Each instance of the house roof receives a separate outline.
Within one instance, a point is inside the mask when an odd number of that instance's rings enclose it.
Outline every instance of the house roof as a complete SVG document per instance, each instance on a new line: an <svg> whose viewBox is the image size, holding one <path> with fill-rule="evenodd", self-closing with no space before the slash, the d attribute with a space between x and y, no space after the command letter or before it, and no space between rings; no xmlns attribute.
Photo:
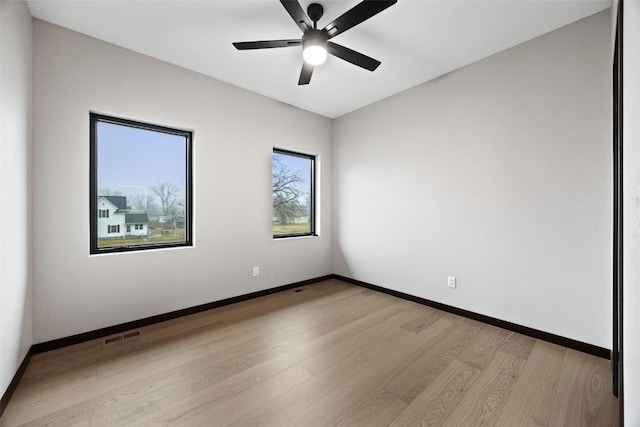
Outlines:
<svg viewBox="0 0 640 427"><path fill-rule="evenodd" d="M124 217L124 223L127 224L148 224L149 222L149 214L148 216L146 212L144 213L130 214L126 214Z"/></svg>
<svg viewBox="0 0 640 427"><path fill-rule="evenodd" d="M107 196L99 196L106 199L119 209L124 209L122 210L130 209L126 204L126 196L116 196L111 195Z"/></svg>
<svg viewBox="0 0 640 427"><path fill-rule="evenodd" d="M148 214L146 213L132 213L130 214L126 214L125 217L125 224L135 224L148 223L149 221Z"/></svg>

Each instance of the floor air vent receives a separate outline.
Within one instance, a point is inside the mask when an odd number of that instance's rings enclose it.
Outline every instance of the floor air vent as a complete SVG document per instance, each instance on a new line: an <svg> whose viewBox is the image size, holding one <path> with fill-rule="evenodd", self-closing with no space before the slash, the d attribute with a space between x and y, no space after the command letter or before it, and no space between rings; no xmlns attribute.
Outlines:
<svg viewBox="0 0 640 427"><path fill-rule="evenodd" d="M119 335L108 337L103 340L103 345L112 344L117 342L121 342L132 338L137 337L141 334L140 333L139 331L134 331L132 332L131 332Z"/></svg>

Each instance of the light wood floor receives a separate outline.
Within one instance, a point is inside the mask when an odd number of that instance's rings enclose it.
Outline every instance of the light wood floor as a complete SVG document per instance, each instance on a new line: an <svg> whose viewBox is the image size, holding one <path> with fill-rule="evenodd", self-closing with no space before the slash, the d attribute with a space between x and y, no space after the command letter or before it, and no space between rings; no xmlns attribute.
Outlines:
<svg viewBox="0 0 640 427"><path fill-rule="evenodd" d="M193 426L419 426L618 426L618 402L611 394L609 361L338 281L333 280L292 290L140 329L140 337L107 345L98 340L34 356L0 423L3 427L16 426L186 425Z"/></svg>

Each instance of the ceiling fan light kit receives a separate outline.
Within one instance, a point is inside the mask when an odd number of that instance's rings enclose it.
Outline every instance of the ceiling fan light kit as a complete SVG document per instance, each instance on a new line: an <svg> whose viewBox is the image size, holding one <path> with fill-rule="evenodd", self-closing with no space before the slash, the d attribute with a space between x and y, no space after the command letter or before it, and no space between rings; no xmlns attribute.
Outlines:
<svg viewBox="0 0 640 427"><path fill-rule="evenodd" d="M302 38L303 54L303 59L309 64L314 66L323 64L327 58L327 44L328 40L325 33L316 29L306 31Z"/></svg>
<svg viewBox="0 0 640 427"><path fill-rule="evenodd" d="M303 85L309 84L315 66L320 65L326 61L328 53L332 55L372 72L380 65L380 61L330 41L334 37L374 16L397 2L397 0L364 0L320 30L317 27L317 23L323 15L323 7L317 3L313 3L308 6L306 14L297 0L279 0L294 21L303 32L302 39L240 42L232 43L239 50L247 50L298 46L302 45L304 61L298 84Z"/></svg>

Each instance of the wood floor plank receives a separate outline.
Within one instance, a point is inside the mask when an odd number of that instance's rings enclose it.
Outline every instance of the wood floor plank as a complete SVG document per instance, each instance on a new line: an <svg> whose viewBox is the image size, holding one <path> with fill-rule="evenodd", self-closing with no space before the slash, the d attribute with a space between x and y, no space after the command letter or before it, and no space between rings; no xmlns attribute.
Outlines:
<svg viewBox="0 0 640 427"><path fill-rule="evenodd" d="M415 306L413 309L413 314L408 322L400 326L413 333L418 334L428 327L443 316L444 312L429 307L419 306Z"/></svg>
<svg viewBox="0 0 640 427"><path fill-rule="evenodd" d="M500 351L483 370L480 375L443 425L453 427L464 426L468 427L477 426L488 426L495 425L505 405L507 400L519 377L524 361L520 358ZM479 365L471 365L477 368Z"/></svg>
<svg viewBox="0 0 640 427"><path fill-rule="evenodd" d="M256 364L274 352L283 351L280 346L292 339L282 332L268 334L230 348L225 351L213 354L208 358L201 358L177 365L167 370L158 371L132 382L126 381L121 385L93 398L33 420L24 425L29 426L35 426L45 424L62 424L79 421L92 416L101 411L109 412L116 404L133 399L144 399L146 394L156 389L164 387L177 378L182 378L186 381L198 381L217 382Z"/></svg>
<svg viewBox="0 0 640 427"><path fill-rule="evenodd" d="M393 373L399 371L405 360L405 348L417 345L408 332L402 328L395 328L396 332L401 334L396 346L389 349L387 345L393 342L382 340L374 351L366 350L371 356L369 360L371 364L368 370L357 373L351 371L340 383L335 385L328 393L318 397L314 404L298 414L283 425L288 427L303 426L309 427L339 424L354 414L381 404L381 400L393 407L398 407L398 402L392 398L393 394L384 389L383 385ZM357 362L362 363L365 359L357 358Z"/></svg>
<svg viewBox="0 0 640 427"><path fill-rule="evenodd" d="M403 411L405 410L408 405L391 393L381 388L376 390L366 399L364 399L351 409L336 427L357 427L388 426Z"/></svg>
<svg viewBox="0 0 640 427"><path fill-rule="evenodd" d="M567 349L556 345L537 340L524 367L521 375L509 397L500 417L495 425L508 427L517 426L549 426L551 421L551 410L557 394L559 379L565 354Z"/></svg>
<svg viewBox="0 0 640 427"><path fill-rule="evenodd" d="M478 322L471 321L461 322L457 319L451 320L451 316L445 316L436 323L449 320L451 326L439 332L438 338L435 342L427 341L430 345L418 354L412 360L408 360L403 370L394 375L384 387L409 404L445 371L448 366L465 348L473 343L484 326ZM428 328L420 334L427 334L430 332Z"/></svg>
<svg viewBox="0 0 640 427"><path fill-rule="evenodd" d="M168 418L158 420L153 423L186 426L227 425L240 418L246 413L254 410L269 402L278 396L292 389L312 377L311 373L299 365L295 366L226 399L220 399L212 403L204 402L200 405L190 407L188 411L183 411L178 415L173 415ZM137 421L132 425L140 425Z"/></svg>
<svg viewBox="0 0 640 427"><path fill-rule="evenodd" d="M53 377L42 378L38 381L34 381L27 379L15 393L12 397L12 401L25 405L29 405L44 399L67 393L78 394L78 391L90 387L97 382L97 368L94 366L83 366L74 371L65 371Z"/></svg>
<svg viewBox="0 0 640 427"><path fill-rule="evenodd" d="M413 337L411 333L399 328L395 328L378 334L376 339L340 360L327 369L322 371L313 378L256 411L240 419L234 426L280 426L298 417L309 417L317 419L315 413L322 413L321 419L325 419L328 414L320 411L312 413L307 411L311 408L319 408L316 404L332 394L338 387L343 390L361 382L373 373L383 369L387 362L384 360L401 349L403 344L408 344ZM331 414L335 416L335 412L332 407Z"/></svg>
<svg viewBox="0 0 640 427"><path fill-rule="evenodd" d="M34 356L0 421L0 427L35 426L130 426L183 425L208 426L389 426L441 425L456 426L613 426L618 424L618 402L611 394L610 366L608 361L337 280L328 281L289 290L138 329L141 335L131 340L107 345L100 339Z"/></svg>
<svg viewBox="0 0 640 427"><path fill-rule="evenodd" d="M505 343L501 348L500 351L519 357L523 359L527 359L535 343L535 339L515 332L511 332Z"/></svg>
<svg viewBox="0 0 640 427"><path fill-rule="evenodd" d="M205 382L190 383L183 379L174 387L168 387L168 390L160 390L154 395L148 395L146 399L153 399L154 403L163 408L158 416L150 417L156 421L163 418L175 417L195 404L199 405L199 394L206 393L205 400L215 401L214 397L221 398L243 390L248 386L261 382L273 375L289 368L315 354L322 349L330 347L346 339L359 331L364 330L398 312L402 312L402 306L390 306L365 318L354 321L330 333L315 337L307 337L307 342L297 341L294 347L265 362L248 369L226 380L217 387L214 394L209 390L201 391ZM231 391L225 393L226 388Z"/></svg>
<svg viewBox="0 0 640 427"><path fill-rule="evenodd" d="M604 426L618 425L612 421L617 421L617 400L611 395L610 366L603 360L599 360L574 350L567 350L563 364L558 387L558 393L551 412L551 420L550 425L557 426L579 425L584 426Z"/></svg>
<svg viewBox="0 0 640 427"><path fill-rule="evenodd" d="M371 399L361 403L345 416L341 422L336 427L352 427L389 426L408 405L386 390L380 388Z"/></svg>
<svg viewBox="0 0 640 427"><path fill-rule="evenodd" d="M411 402L411 404L389 425L394 427L403 426L438 426L443 424L451 414L480 374L480 370L464 363L454 360L446 369L444 373L433 382L432 386L425 390Z"/></svg>
<svg viewBox="0 0 640 427"><path fill-rule="evenodd" d="M510 333L506 330L489 325L486 325L479 333L474 342L473 346L468 346L461 351L457 359L481 370L485 369L491 362L495 354L504 344Z"/></svg>
<svg viewBox="0 0 640 427"><path fill-rule="evenodd" d="M268 353L272 355L282 355L287 357L291 355L296 355L300 360L313 354L315 350L320 348L324 345L330 345L331 340L322 340L318 342L313 342L313 345L306 346L299 340L289 340L288 343L279 343L277 349L272 352ZM197 372L187 376L181 376L180 381L183 387L187 387L189 392L195 395L207 383L215 382L219 377L208 373L197 374ZM264 343L257 342L253 349L241 344L238 348L241 349L243 354L233 354L228 357L230 363L234 365L246 357L244 353L260 350L264 347ZM172 386L164 384L161 388L157 387L158 393L163 394L163 390L172 392L168 394L164 393L169 399L176 399L180 397L180 391L172 390ZM383 310L387 313L382 313L378 320L386 319L389 313L398 312L402 312L401 305L395 308L393 305ZM111 407L121 412L127 412L119 407L126 406L133 406L136 404L123 401ZM228 366L219 363L219 360L216 365L221 371L225 372L232 373ZM138 399L155 399L154 395L147 391L144 395L140 395ZM262 363L268 359L259 359L255 357L250 357L252 362ZM334 335L340 342L340 329ZM166 399L160 402L154 402L159 405L166 405ZM247 370L251 366L242 366ZM375 316L373 316L372 321L376 321ZM190 406L187 402L185 406Z"/></svg>
<svg viewBox="0 0 640 427"><path fill-rule="evenodd" d="M109 377L105 377L72 390L61 390L57 387L43 390L43 393L32 396L26 393L21 393L20 397L25 394L29 397L33 397L34 400L24 399L12 399L13 404L7 408L8 414L17 411L16 416L29 420L44 416L49 413L68 408L86 401L103 395L106 390L111 390L134 381L143 379L151 375L184 365L189 362L199 359L209 353L205 348L196 346L194 347L186 347L184 352L167 353L164 358L155 361L129 371L124 371Z"/></svg>
<svg viewBox="0 0 640 427"><path fill-rule="evenodd" d="M385 333L399 326L399 323L405 321L405 310L397 310L395 313L382 321L359 333L351 336L349 340L342 341L324 351L320 351L302 362L303 366L314 374L318 374L325 370L337 365L341 361L358 352L368 345L371 346L371 342L375 346L376 339L382 339Z"/></svg>
<svg viewBox="0 0 640 427"><path fill-rule="evenodd" d="M316 323L310 324L303 322L299 322L297 328L280 328L291 337L302 338L321 335L332 331L338 329L342 326L349 323L353 320L342 315L335 315ZM300 324L304 324L303 328Z"/></svg>
<svg viewBox="0 0 640 427"><path fill-rule="evenodd" d="M123 418L116 420L118 424L129 425L156 425L161 424L167 420L178 419L193 411L199 412L205 409L207 405L214 405L223 400L231 398L237 394L268 380L277 375L298 365L296 359L287 353L216 383L205 381L187 383L181 380L175 381L168 386L146 395L144 400L158 408L157 410L135 412L127 414L128 409L135 406L135 402L125 402L116 409L127 415Z"/></svg>
<svg viewBox="0 0 640 427"><path fill-rule="evenodd" d="M408 319L412 319L415 312L411 309L401 312L398 316L390 318L383 324L379 324L367 331L377 337L372 348L363 347L356 341L355 347L359 353L368 356L356 356L356 361L361 364L368 360L373 364L359 375L351 369L345 378L327 393L316 396L317 401L303 411L297 411L295 416L286 422L285 426L312 426L333 425L343 422L345 418L349 418L352 414L371 406L378 401L379 395L388 396L383 386L401 370L407 362L407 358L414 359L429 347L436 344L440 335L452 323L446 319L439 319L416 337L401 327ZM404 344L390 349L383 335L378 332L378 327L383 327L388 330L404 333ZM352 352L348 351L341 354L336 360L340 361L353 356ZM320 355L326 359L330 359L329 355ZM397 407L397 402L389 401Z"/></svg>

